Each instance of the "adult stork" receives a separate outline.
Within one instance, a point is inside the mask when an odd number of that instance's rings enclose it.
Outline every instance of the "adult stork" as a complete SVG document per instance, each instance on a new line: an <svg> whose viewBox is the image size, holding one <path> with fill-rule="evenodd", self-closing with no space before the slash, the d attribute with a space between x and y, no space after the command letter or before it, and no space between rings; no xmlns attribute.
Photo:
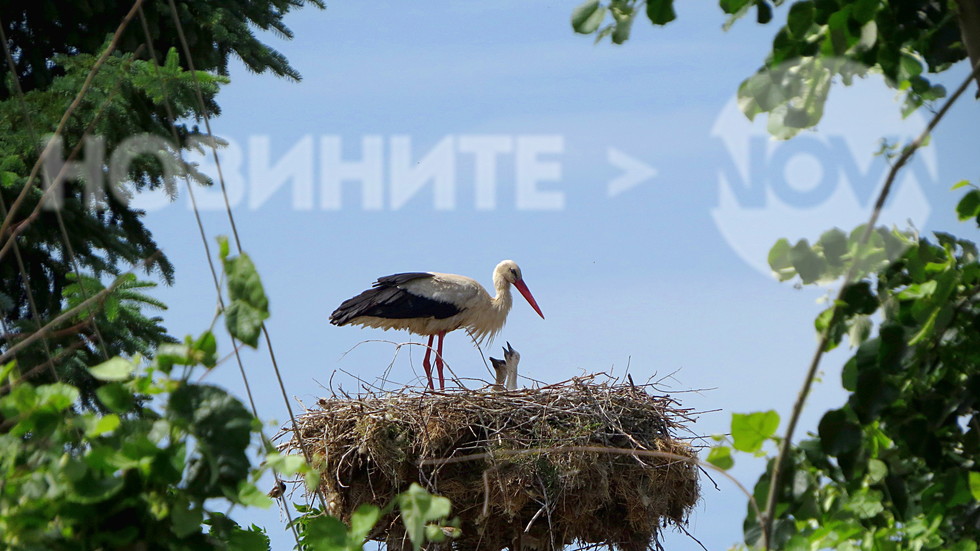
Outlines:
<svg viewBox="0 0 980 551"><path fill-rule="evenodd" d="M512 306L511 284L516 288L540 316L544 316L524 281L521 270L513 260L504 260L497 265L492 275L496 296L492 297L478 282L465 276L432 272L417 272L396 274L378 278L373 287L343 302L330 316L330 323L340 326L351 324L384 329L402 329L428 338L423 364L429 387L434 389L430 360L434 338L438 337L435 362L440 384L440 389L444 388L443 363L443 342L446 333L463 327L479 342L490 341L501 329Z"/></svg>

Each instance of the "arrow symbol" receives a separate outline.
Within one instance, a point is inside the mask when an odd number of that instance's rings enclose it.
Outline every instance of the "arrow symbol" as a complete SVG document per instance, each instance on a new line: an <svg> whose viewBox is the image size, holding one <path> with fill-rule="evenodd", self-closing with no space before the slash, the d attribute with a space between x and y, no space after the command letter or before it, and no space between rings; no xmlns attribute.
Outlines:
<svg viewBox="0 0 980 551"><path fill-rule="evenodd" d="M625 172L608 183L607 193L609 197L614 197L657 175L658 171L647 164L632 157L613 147L608 147L607 152L607 159L610 164Z"/></svg>

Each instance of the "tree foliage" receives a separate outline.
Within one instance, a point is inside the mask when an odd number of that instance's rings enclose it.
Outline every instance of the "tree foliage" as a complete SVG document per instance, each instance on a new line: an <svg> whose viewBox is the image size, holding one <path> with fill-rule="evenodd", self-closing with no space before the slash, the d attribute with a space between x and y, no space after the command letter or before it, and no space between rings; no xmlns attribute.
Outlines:
<svg viewBox="0 0 980 551"><path fill-rule="evenodd" d="M15 61L17 77L23 90L48 89L64 69L49 62L59 56L100 52L106 37L114 33L123 19L133 6L133 2L81 0L76 2L61 2L54 0L11 0L3 4L0 15ZM292 11L308 6L324 8L323 0L229 0L221 2L202 0L176 0L175 7L196 69L227 75L230 60L234 57L242 61L249 69L258 73L269 71L278 76L299 80L300 75L281 54L255 36L256 29L271 31L284 38L292 38L292 32L284 23L285 16ZM180 48L179 34L168 0L147 0L142 6L154 50L161 56L172 48ZM118 49L122 53L147 52L146 37L139 20L135 19L123 32ZM0 67L0 100L15 95L10 79L8 66L4 62Z"/></svg>
<svg viewBox="0 0 980 551"><path fill-rule="evenodd" d="M903 250L894 261L887 261L848 287L845 300L829 307L817 320L817 330L829 332L834 347L847 334L856 351L843 367L841 384L850 393L846 404L823 415L817 433L794 448L777 497L772 547L796 549L976 549L975 534L980 518L980 466L975 462L980 455L980 267L976 243L937 231L933 239L881 229L879 246L867 249L866 255L883 257L888 243ZM746 520L748 544L758 544L761 533L753 511ZM764 501L770 487L769 472L756 485L755 497ZM773 267L786 276L796 268L785 268L780 254ZM829 262L817 269L817 280L834 270ZM805 245L816 259L825 259L827 253ZM880 320L872 332L872 318Z"/></svg>
<svg viewBox="0 0 980 551"><path fill-rule="evenodd" d="M926 74L941 72L968 56L967 43L980 44L980 21L971 13L980 11L980 4L973 0L948 1L944 0L800 0L790 3L779 0L720 0L719 5L726 17L725 29L752 13L759 24L770 24L774 17L774 8L789 3L784 24L776 32L770 53L757 73L743 81L738 92L740 106L749 119L765 112L769 117L769 130L778 137L788 138L819 123L834 78L849 84L853 79L873 73L883 74L886 83L905 94L904 113L909 113L927 102L945 96L945 88L930 81ZM664 25L675 19L674 0L588 0L573 11L572 26L576 32L595 36L597 42L607 38L620 45L628 40L634 19L642 14L654 25ZM971 56L975 64L980 58L979 50Z"/></svg>
<svg viewBox="0 0 980 551"><path fill-rule="evenodd" d="M23 375L14 360L0 369L0 480L0 540L6 549L93 549L116 548L170 549L268 549L268 539L260 528L244 529L213 509L215 497L245 507L272 503L254 485L265 468L253 467L247 452L261 425L237 398L217 386L190 382L197 369L216 366L216 340L209 330L196 338L188 336L182 344L168 343L157 324L150 322L150 330L160 332L152 340L159 345L151 362L137 351L80 367L101 383L93 393L99 407L77 409L83 394L79 386L66 381L38 385ZM107 298L98 305L106 319L124 326L126 331L137 331L148 321L140 317L139 307L160 305L137 291L145 286L128 273L108 289ZM65 301L82 319L92 314L80 305L75 283L65 288ZM90 286L100 285L98 280L89 279Z"/></svg>
<svg viewBox="0 0 980 551"><path fill-rule="evenodd" d="M737 452L767 456L766 444L780 445L788 457L774 492L770 487L779 457L772 457L756 486L744 525L747 546L783 549L947 549L974 551L980 519L980 320L980 266L976 242L936 231L930 239L915 232L861 226L849 232L831 228L815 242L779 240L771 249L768 262L779 281L797 280L803 285L843 282L842 292L814 322L825 350L838 347L846 336L855 352L843 367L841 384L850 395L843 405L824 414L814 435L792 446L776 435L780 420L775 411L733 414L730 437L721 437L706 459L723 470L733 467ZM946 94L925 75L942 72L964 58L980 64L980 3L975 0L802 0L791 3L762 68L738 87L739 106L749 118L768 113L770 133L782 139L819 124L831 85L876 72L905 95L904 115ZM623 44L641 5L652 24L661 25L674 19L673 0L588 0L572 13L573 30ZM759 24L769 24L781 0L721 0L718 5L729 18L726 27L753 11ZM952 188L971 187L955 207L958 219L980 226L980 190L965 180Z"/></svg>
<svg viewBox="0 0 980 551"><path fill-rule="evenodd" d="M123 199L136 192L165 188L173 195L177 181L166 179L159 158L147 155L134 158L120 181L111 183L121 191L114 194L99 186L111 175L107 166L101 166L96 186L79 180L65 182L62 193L52 193L55 208L40 208L37 220L27 220L44 196L43 187L32 187L14 223L26 224L16 241L18 261L0 262L0 297L9 334L5 335L4 343L14 342L38 327L29 304L32 298L42 324L70 305L66 300L84 300L102 289L101 279L121 274L129 266L148 259L147 270L154 269L169 283L173 281L173 268L141 220L143 213L130 207ZM151 62L124 55L111 57L96 76L91 87L67 127L63 144L64 155L81 142L87 126L93 125L87 135L97 137L85 154L94 156L101 147L110 153L135 136L151 136L170 140L168 121L145 107L161 108L165 97L178 117L193 117L197 103L192 101L195 77L200 81L210 104L222 79L205 73L190 74L175 65L176 53L172 51L168 65L157 70ZM92 55L60 56L55 60L66 72L54 80L49 88L25 93L26 113L19 97L0 102L0 168L3 176L3 204L12 205L25 185L37 154L34 145L39 131L52 132L95 60ZM19 355L21 365L37 365L71 344L81 344L80 351L57 363L56 368L84 377L73 365L89 365L94 353L109 356L136 352L150 353L164 331L156 319L157 328L149 331L136 314L120 322L113 303L108 308L92 310L89 316L74 321L85 325L67 338L32 347ZM198 131L185 129L183 139L190 139ZM126 327L131 320L143 325ZM143 300L144 306L162 307Z"/></svg>
<svg viewBox="0 0 980 551"><path fill-rule="evenodd" d="M824 414L815 433L791 448L772 511L773 525L768 546L777 549L976 549L976 528L980 523L980 335L980 259L976 243L937 231L931 240L913 233L876 227L869 242L862 245L863 226L848 234L835 229L824 233L816 243L779 241L770 251L769 264L779 279L809 285L838 280L849 272L854 274L841 296L814 320L817 333L828 335L827 349L837 347L846 337L855 352L842 368L841 383L849 395L845 404ZM733 415L730 441L713 448L706 459L723 470L734 466L733 450L766 456L765 443L777 444L778 415L772 412ZM754 489L755 505L748 507L744 538L751 548L766 544L757 510L766 503L775 461L773 457ZM980 191L974 188L964 195L956 208L960 219L980 227Z"/></svg>
<svg viewBox="0 0 980 551"><path fill-rule="evenodd" d="M261 424L228 390L191 381L196 371L218 367L217 340L210 330L180 342L170 337L153 311L166 306L145 293L156 284L139 280L133 272L141 266L172 283L174 270L127 199L142 191L161 189L174 196L178 179L207 184L208 179L180 161L181 151L202 146L197 121L220 112L215 98L233 55L251 70L300 79L283 56L254 37L255 28L292 36L282 17L303 5L324 6L319 0L177 1L180 29L172 18L169 1L144 1L138 23L125 29L111 55L95 70L115 28L132 5L125 2L6 2L0 10L0 20L14 69L0 63L0 208L5 230L0 237L6 259L0 265L0 308L3 332L0 347L0 459L0 541L5 549L269 549L269 539L259 527L243 528L216 509L269 505L272 501L254 486L266 469L303 477L311 489L317 485L317 473L299 457L281 457L260 434ZM219 250L227 282L226 328L233 337L253 348L268 312L268 299L248 254L230 255L226 238ZM350 528L315 509L302 506L294 527L299 549L360 549L382 511L365 509ZM449 512L449 503L414 486L384 511L399 507L415 546L447 537L438 524ZM43 170L45 184L53 182L62 162L85 162L85 171L71 170L52 192L30 175L47 140L77 96L79 100ZM115 152L132 152L134 137L153 146L129 157L120 171ZM179 55L181 32L186 36L191 60Z"/></svg>
<svg viewBox="0 0 980 551"><path fill-rule="evenodd" d="M219 386L191 382L198 370L218 367L216 338L209 330L196 337L187 336L182 343L160 343L152 362L134 352L129 360L119 356L86 368L90 376L104 383L94 392L100 406L81 410L76 407L83 395L78 386L65 382L35 384L22 375L14 361L0 367L0 543L9 550L137 548L151 550L269 550L270 544L264 529L254 526L243 528L216 509L228 506L267 507L273 502L254 485L268 468L285 475L302 475L312 489L320 480L302 457L279 455L260 434L261 424L238 399ZM306 505L296 508L302 515L294 521L298 547L312 551L360 551L379 520L397 507L416 551L427 541L444 541L452 531L449 501L413 485L384 509L364 505L355 513L349 528L336 519ZM225 260L228 294L248 295L262 320L268 316L268 302L255 269L244 254ZM129 273L116 282L100 308L117 312L109 317L124 320L125 304L153 302L134 290L143 287ZM78 307L73 288L66 288L66 303ZM228 325L233 336L242 338L239 325ZM252 454L264 459L259 467L252 463Z"/></svg>
<svg viewBox="0 0 980 551"><path fill-rule="evenodd" d="M179 161L181 151L201 146L203 135L197 125L204 111L213 116L221 112L215 99L219 86L227 82L228 62L235 56L249 69L297 80L301 77L282 55L255 37L256 29L271 30L286 38L292 34L282 21L289 12L308 5L324 7L319 0L236 0L218 3L199 0L176 1L175 8L196 71L188 70L191 60L179 54L183 45L168 0L146 1L120 36L114 52L100 68L65 127L41 175L34 178L16 212L8 212L22 195L41 149L80 90L125 15L133 8L133 2L65 2L21 0L2 3L0 20L14 68L13 72L5 56L0 64L0 211L6 230L0 236L0 248L17 232L16 250L6 250L0 266L0 314L5 326L0 352L64 310L63 291L80 277L74 295L90 296L103 279L115 277L138 263L170 284L174 277L173 267L143 223L144 213L131 207L127 198L144 191L161 190L174 197L180 179L207 184L209 179ZM113 310L98 310L75 336L81 350L62 358L66 340L31 347L18 355L22 367L55 359L55 370L82 385L84 402L92 402L89 387L96 383L79 366L91 365L91 355L150 354L163 330L148 330L139 318L121 321L107 317ZM74 161L92 169L84 174L70 171L59 189L44 196L44 183L54 182L60 165L78 148ZM156 149L149 154L125 155L146 142ZM130 320L137 325L118 333ZM49 369L37 373L52 380Z"/></svg>

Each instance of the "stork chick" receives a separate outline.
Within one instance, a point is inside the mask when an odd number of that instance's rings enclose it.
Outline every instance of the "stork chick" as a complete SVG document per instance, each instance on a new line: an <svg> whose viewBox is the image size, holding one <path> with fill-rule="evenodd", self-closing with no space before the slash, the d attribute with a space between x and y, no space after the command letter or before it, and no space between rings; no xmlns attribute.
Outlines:
<svg viewBox="0 0 980 551"><path fill-rule="evenodd" d="M507 346L503 348L504 354L504 360L497 359L493 357L489 358L496 372L495 390L515 390L517 387L517 369L520 358L520 354L507 342Z"/></svg>

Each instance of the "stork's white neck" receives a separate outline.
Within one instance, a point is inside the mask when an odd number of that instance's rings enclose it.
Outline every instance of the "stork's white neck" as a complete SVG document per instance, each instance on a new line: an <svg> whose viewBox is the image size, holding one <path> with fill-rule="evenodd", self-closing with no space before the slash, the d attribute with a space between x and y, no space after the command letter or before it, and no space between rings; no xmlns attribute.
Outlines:
<svg viewBox="0 0 980 551"><path fill-rule="evenodd" d="M502 273L496 272L494 275L494 284L496 295L491 301L493 309L500 313L504 318L508 314L513 302L511 291L511 283L506 279Z"/></svg>
<svg viewBox="0 0 980 551"><path fill-rule="evenodd" d="M489 299L489 307L482 310L478 316L470 322L469 326L473 336L480 342L491 340L501 329L506 321L507 316L512 306L511 283L506 279L504 274L496 270L493 277L496 296Z"/></svg>

